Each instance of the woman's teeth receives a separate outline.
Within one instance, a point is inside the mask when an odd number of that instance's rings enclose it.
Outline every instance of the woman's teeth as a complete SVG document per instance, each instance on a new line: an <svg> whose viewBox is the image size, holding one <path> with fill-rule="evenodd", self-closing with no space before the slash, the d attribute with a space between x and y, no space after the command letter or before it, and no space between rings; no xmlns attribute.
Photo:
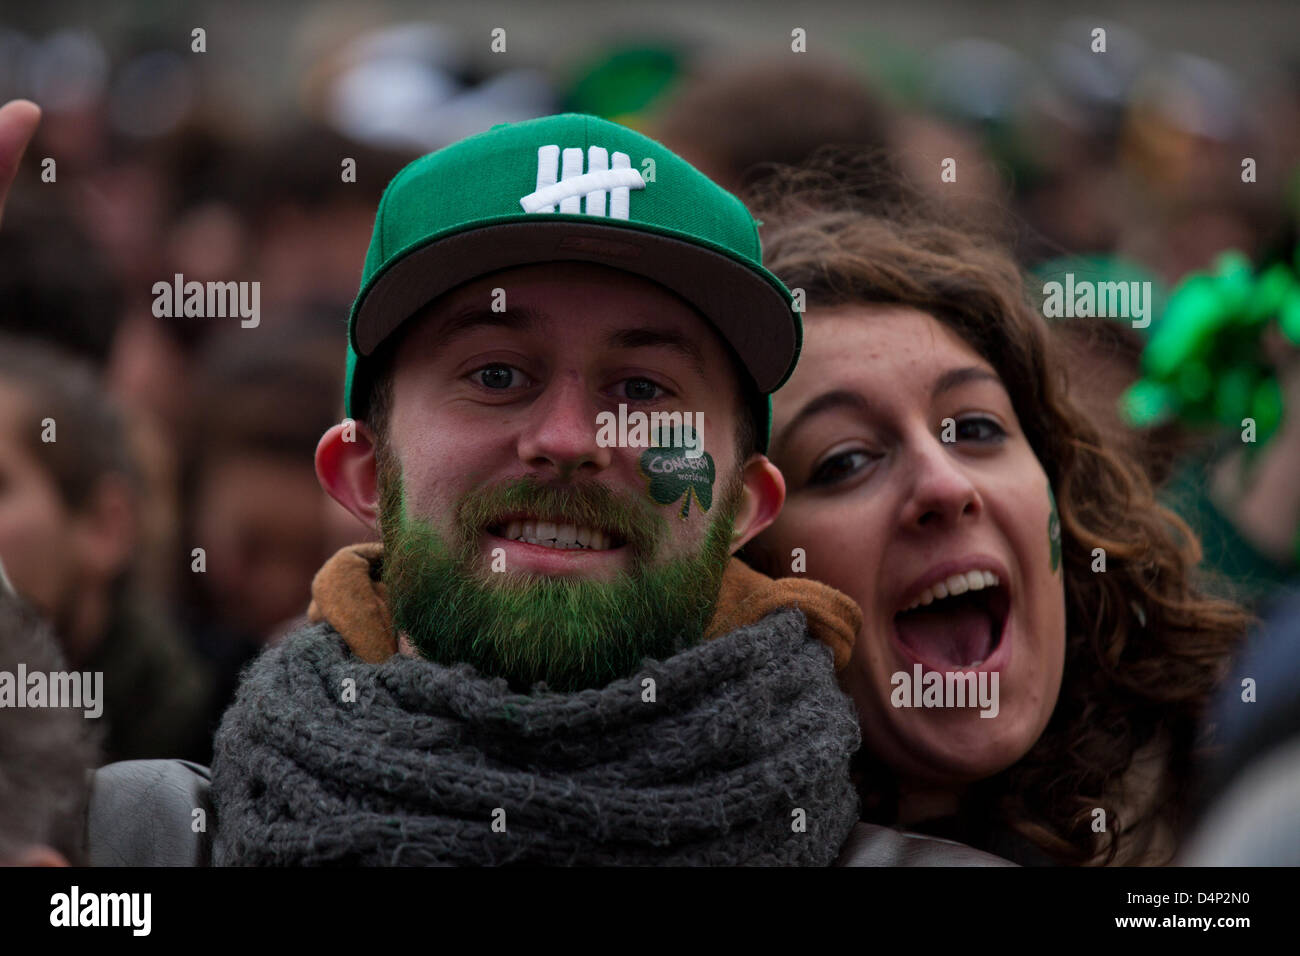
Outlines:
<svg viewBox="0 0 1300 956"><path fill-rule="evenodd" d="M563 550L577 549L590 550L608 550L611 546L609 535L597 529L543 521L524 521L516 520L508 523L501 535L508 539Z"/></svg>
<svg viewBox="0 0 1300 956"><path fill-rule="evenodd" d="M954 575L925 589L912 604L902 610L905 612L928 605L939 599L996 586L1001 582L996 574L987 570L973 570L962 574Z"/></svg>

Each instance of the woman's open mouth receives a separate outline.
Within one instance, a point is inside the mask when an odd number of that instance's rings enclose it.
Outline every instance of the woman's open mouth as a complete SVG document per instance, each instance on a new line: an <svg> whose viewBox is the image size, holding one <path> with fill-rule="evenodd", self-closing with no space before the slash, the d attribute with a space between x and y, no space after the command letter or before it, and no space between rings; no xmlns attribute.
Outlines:
<svg viewBox="0 0 1300 956"><path fill-rule="evenodd" d="M949 575L922 589L893 619L895 638L909 656L932 671L979 670L1004 644L1012 597L1004 581L1004 572L982 566Z"/></svg>

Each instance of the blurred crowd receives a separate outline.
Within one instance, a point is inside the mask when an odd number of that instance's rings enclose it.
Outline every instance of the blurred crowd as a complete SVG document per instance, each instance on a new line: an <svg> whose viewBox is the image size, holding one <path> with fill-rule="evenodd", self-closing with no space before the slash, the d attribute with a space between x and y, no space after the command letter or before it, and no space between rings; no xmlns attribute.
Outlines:
<svg viewBox="0 0 1300 956"><path fill-rule="evenodd" d="M867 205L901 179L962 220L1002 236L1034 283L1066 270L1146 278L1163 294L1231 248L1261 265L1293 259L1300 211L1300 62L1277 64L1265 86L1251 85L1215 61L1159 46L1110 24L1105 55L1091 52L1088 25L1069 25L1033 59L991 40L970 38L912 56L906 68L796 53L736 60L658 40L626 41L575 61L515 67L459 51L435 23L414 23L316 39L294 105L282 115L241 114L208 93L213 78L182 55L146 44L110 52L90 33L25 34L0 26L0 101L22 96L39 102L45 114L11 195L0 237L0 556L12 586L47 617L70 669L105 673L103 762L155 756L210 760L212 735L244 665L306 613L313 575L336 549L374 536L319 488L312 462L317 439L342 416L344 337L380 193L407 160L495 123L567 110L597 113L647 132L742 197L760 188L770 164L800 164L828 146L851 151L862 169L845 200ZM1206 578L1266 618L1297 584L1297 515L1296 430L1282 430L1250 477L1243 477L1236 437L1174 422L1139 432L1120 419L1116 401L1140 373L1140 356L1150 330L1112 319L1059 320L1075 358L1070 383L1110 434L1144 462L1152 481L1204 538ZM260 282L261 323L251 329L234 318L157 317L153 287L180 274L185 281ZM59 440L43 443L27 422L55 419ZM1297 361L1289 355L1276 374L1294 384ZM1254 159L1255 176L1243 182L1243 158ZM955 159L955 181L942 175L944 160Z"/></svg>

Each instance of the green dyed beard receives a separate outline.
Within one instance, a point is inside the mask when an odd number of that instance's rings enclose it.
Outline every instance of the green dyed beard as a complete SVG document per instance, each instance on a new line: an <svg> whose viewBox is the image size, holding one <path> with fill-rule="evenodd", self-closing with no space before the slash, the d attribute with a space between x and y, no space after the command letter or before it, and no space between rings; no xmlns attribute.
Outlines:
<svg viewBox="0 0 1300 956"><path fill-rule="evenodd" d="M666 520L638 501L599 484L548 485L526 478L471 490L459 499L454 510L454 533L446 541L427 520L407 516L400 474L382 465L379 477L384 554L382 576L394 622L424 658L446 665L468 662L482 675L505 678L517 692L543 681L551 691L572 692L631 676L646 657L664 659L700 642L711 618L729 557L733 522L741 491L739 476L725 492L698 551L685 557L655 561L666 536ZM633 555L631 569L607 581L539 576L521 572L494 572L480 550L481 536L500 516L520 511L542 514L571 524L602 527L623 539Z"/></svg>

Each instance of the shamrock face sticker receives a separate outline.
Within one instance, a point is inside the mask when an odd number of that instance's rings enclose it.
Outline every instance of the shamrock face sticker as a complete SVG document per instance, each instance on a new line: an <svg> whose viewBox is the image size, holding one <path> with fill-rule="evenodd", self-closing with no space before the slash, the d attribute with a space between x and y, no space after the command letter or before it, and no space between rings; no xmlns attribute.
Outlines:
<svg viewBox="0 0 1300 956"><path fill-rule="evenodd" d="M1049 481L1048 488L1048 493L1050 505L1050 510L1048 524L1048 530L1051 564L1052 572L1056 572L1059 566L1061 554L1061 535L1060 522L1054 495Z"/></svg>
<svg viewBox="0 0 1300 956"><path fill-rule="evenodd" d="M639 470L648 483L647 492L654 501L662 505L674 504L679 498L683 500L679 517L687 519L692 495L701 510L707 512L711 506L713 485L715 481L715 465L711 456L706 451L694 458L686 456L686 448L691 445L693 435L687 426L683 426L687 432L684 442L666 448L652 447L643 452L639 459Z"/></svg>

